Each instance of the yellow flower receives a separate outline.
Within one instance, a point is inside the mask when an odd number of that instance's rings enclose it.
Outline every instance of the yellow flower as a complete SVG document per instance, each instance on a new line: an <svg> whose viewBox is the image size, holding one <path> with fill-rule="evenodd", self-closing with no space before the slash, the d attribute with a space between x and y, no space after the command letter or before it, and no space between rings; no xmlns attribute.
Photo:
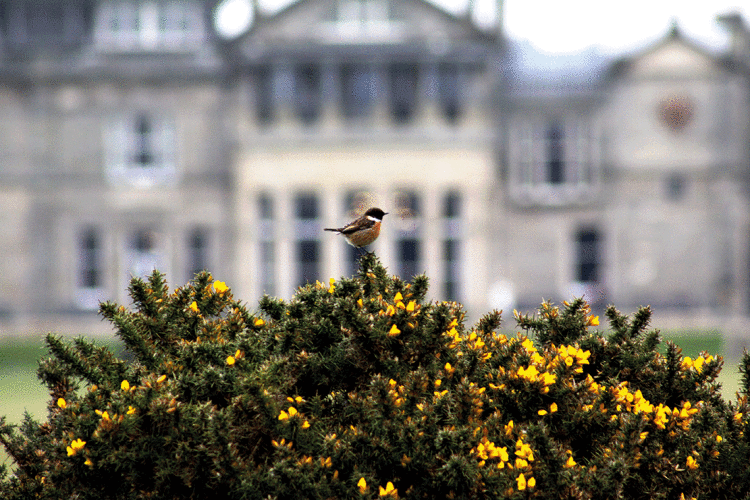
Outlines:
<svg viewBox="0 0 750 500"><path fill-rule="evenodd" d="M445 371L449 374L453 374L455 372L455 368L449 363L446 363L444 366Z"/></svg>
<svg viewBox="0 0 750 500"><path fill-rule="evenodd" d="M363 302L361 298L360 297L357 301L357 303L358 307L362 308L363 306Z"/></svg>
<svg viewBox="0 0 750 500"><path fill-rule="evenodd" d="M198 313L199 311L198 306L196 301L193 301L190 305L189 307L193 312Z"/></svg>
<svg viewBox="0 0 750 500"><path fill-rule="evenodd" d="M265 323L263 319L261 318L257 318L254 323L254 326L259 327L264 325Z"/></svg>
<svg viewBox="0 0 750 500"><path fill-rule="evenodd" d="M130 385L128 381L127 380L123 380L121 383L121 388L123 391L127 391L130 389Z"/></svg>
<svg viewBox="0 0 750 500"><path fill-rule="evenodd" d="M718 435L716 437L716 441L717 443L721 443L723 439L722 436Z"/></svg>
<svg viewBox="0 0 750 500"><path fill-rule="evenodd" d="M165 381L167 377L164 373L163 375L162 375L158 378L156 382L160 384L161 383Z"/></svg>
<svg viewBox="0 0 750 500"><path fill-rule="evenodd" d="M403 296L402 296L401 292L397 292L397 293L394 297L394 302L402 301L403 300Z"/></svg>
<svg viewBox="0 0 750 500"><path fill-rule="evenodd" d="M541 409L539 410L538 411L538 415L543 416L548 414L547 410Z"/></svg>
<svg viewBox="0 0 750 500"><path fill-rule="evenodd" d="M571 468L577 465L571 454L571 456L569 456L564 466L566 468Z"/></svg>
<svg viewBox="0 0 750 500"><path fill-rule="evenodd" d="M307 429L311 426L310 425L309 421L305 420L302 425L302 429Z"/></svg>
<svg viewBox="0 0 750 500"><path fill-rule="evenodd" d="M553 402L550 406L550 412L553 413L558 411L558 407L557 403Z"/></svg>
<svg viewBox="0 0 750 500"><path fill-rule="evenodd" d="M289 417L288 413L286 411L282 410L279 415L278 420L283 421L288 419Z"/></svg>
<svg viewBox="0 0 750 500"><path fill-rule="evenodd" d="M136 409L132 406L129 406L128 409L127 414L132 414L136 413Z"/></svg>
<svg viewBox="0 0 750 500"><path fill-rule="evenodd" d="M546 387L555 383L557 379L557 376L548 372L545 372L541 374L541 380L544 386Z"/></svg>
<svg viewBox="0 0 750 500"><path fill-rule="evenodd" d="M527 484L528 488L534 488L536 483L535 479L536 478L532 477L527 481Z"/></svg>
<svg viewBox="0 0 750 500"><path fill-rule="evenodd" d="M234 359L236 358L230 355L226 359L226 364L230 366L234 365L236 360Z"/></svg>
<svg viewBox="0 0 750 500"><path fill-rule="evenodd" d="M393 483L389 481L384 489L381 485L379 488L379 495L380 497L391 496L398 498L398 496L397 489L395 489Z"/></svg>
<svg viewBox="0 0 750 500"><path fill-rule="evenodd" d="M226 283L221 281L218 281L214 282L214 287L217 293L221 295L223 295L229 288L226 284Z"/></svg>
<svg viewBox="0 0 750 500"><path fill-rule="evenodd" d="M290 417L294 417L298 412L297 411L295 408L290 406L287 411Z"/></svg>
<svg viewBox="0 0 750 500"><path fill-rule="evenodd" d="M686 463L687 467L693 470L698 468L700 466L699 465L695 459L691 456L690 455L687 459Z"/></svg>
<svg viewBox="0 0 750 500"><path fill-rule="evenodd" d="M599 321L599 317L597 316L590 316L588 317L587 318L587 325L590 326L597 326L600 324Z"/></svg>
<svg viewBox="0 0 750 500"><path fill-rule="evenodd" d="M90 467L93 467L93 463L90 458L87 458L84 463L86 465Z"/></svg>
<svg viewBox="0 0 750 500"><path fill-rule="evenodd" d="M406 311L411 312L413 312L414 311L416 306L416 302L413 300L409 302L406 307Z"/></svg>
<svg viewBox="0 0 750 500"><path fill-rule="evenodd" d="M360 493L364 494L367 491L368 487L366 481L364 477L361 477L357 484L357 485L359 489Z"/></svg>
<svg viewBox="0 0 750 500"><path fill-rule="evenodd" d="M66 448L68 456L73 456L86 445L86 441L84 441L79 438L71 442L70 446L67 446Z"/></svg>
<svg viewBox="0 0 750 500"><path fill-rule="evenodd" d="M328 291L329 294L333 294L335 290L335 279L330 277L329 284L330 285Z"/></svg>
<svg viewBox="0 0 750 500"><path fill-rule="evenodd" d="M67 405L66 400L65 402L64 398L59 398L57 401L57 406L62 409L65 409Z"/></svg>
<svg viewBox="0 0 750 500"><path fill-rule="evenodd" d="M401 333L401 332L395 324L393 324L388 334L390 336L396 336Z"/></svg>
<svg viewBox="0 0 750 500"><path fill-rule="evenodd" d="M521 491L525 490L527 486L527 482L525 477L523 473L521 473L517 478L517 486L519 491Z"/></svg>

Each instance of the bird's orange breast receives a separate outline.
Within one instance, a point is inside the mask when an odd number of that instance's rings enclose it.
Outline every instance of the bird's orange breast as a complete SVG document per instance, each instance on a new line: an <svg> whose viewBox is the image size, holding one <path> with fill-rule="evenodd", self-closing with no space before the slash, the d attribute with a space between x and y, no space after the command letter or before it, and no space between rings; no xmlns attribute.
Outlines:
<svg viewBox="0 0 750 500"><path fill-rule="evenodd" d="M377 239L380 233L381 222L376 222L372 227L354 232L347 237L350 244L356 247L360 247L369 245Z"/></svg>

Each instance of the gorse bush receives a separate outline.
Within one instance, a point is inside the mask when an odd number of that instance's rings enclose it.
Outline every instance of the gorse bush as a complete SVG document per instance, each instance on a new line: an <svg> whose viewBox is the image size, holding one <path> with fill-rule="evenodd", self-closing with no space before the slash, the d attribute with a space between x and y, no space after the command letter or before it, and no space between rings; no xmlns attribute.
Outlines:
<svg viewBox="0 0 750 500"><path fill-rule="evenodd" d="M254 313L233 298L227 286L203 272L189 285L171 292L161 274L131 281L132 310L109 302L101 305L101 314L112 323L129 354L127 362L81 338L68 344L52 334L46 338L51 357L40 362L39 375L51 392L48 421L40 424L28 417L17 429L2 421L0 439L15 462L15 470L2 472L1 498L160 499L208 498L257 499L453 498L458 499L509 498L746 498L750 492L747 422L748 356L742 361L744 395L734 404L722 400L716 378L723 361L706 353L692 360L673 345L659 355L659 333L647 329L651 311L644 307L629 318L610 307L606 313L610 330L605 336L596 327L600 322L581 298L558 307L545 302L533 317L516 313L517 335L499 334L501 315L494 311L469 328L459 303L426 302L427 278L418 276L410 284L389 275L373 255L366 255L357 277L302 287L288 303L265 296Z"/></svg>

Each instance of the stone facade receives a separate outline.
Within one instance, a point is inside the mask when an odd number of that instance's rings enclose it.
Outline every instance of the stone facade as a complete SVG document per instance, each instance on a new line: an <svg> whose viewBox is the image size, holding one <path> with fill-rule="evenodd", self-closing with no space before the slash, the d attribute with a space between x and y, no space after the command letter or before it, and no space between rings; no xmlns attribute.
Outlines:
<svg viewBox="0 0 750 500"><path fill-rule="evenodd" d="M407 278L424 271L431 277L431 298L462 301L474 317L490 308L534 307L543 298L559 301L582 294L595 303L614 303L623 308L649 303L657 307L745 314L748 308L750 127L750 36L741 18L725 16L732 43L726 54L709 51L672 28L656 45L614 61L601 60L561 73L522 70L517 46L504 39L499 29L475 26L469 14L449 14L422 0L302 0L270 15L257 9L251 27L237 39L222 40L213 28L216 1L0 0L0 251L0 330L7 332L72 319L92 318L99 300L126 301L127 277L158 267L175 287L206 267L251 304L265 292L288 298L301 283L352 274L357 253L324 227L339 227L372 204L389 212L374 250L393 273Z"/></svg>

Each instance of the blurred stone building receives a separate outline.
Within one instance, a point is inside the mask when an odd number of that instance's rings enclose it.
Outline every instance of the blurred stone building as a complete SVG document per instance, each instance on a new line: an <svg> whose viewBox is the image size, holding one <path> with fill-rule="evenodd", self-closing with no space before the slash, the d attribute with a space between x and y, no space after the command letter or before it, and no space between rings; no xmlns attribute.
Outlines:
<svg viewBox="0 0 750 500"><path fill-rule="evenodd" d="M621 309L640 304L745 314L748 308L750 128L750 34L739 16L723 17L731 38L730 51L716 53L672 29L656 44L616 61L595 58L560 67L559 60L527 68L529 52L502 37L499 4L497 22L478 26L471 13L449 13L423 0L301 0L273 13L255 9L253 24L239 37L224 40L215 29L216 0L0 0L0 331L66 319L92 318L99 300L125 300L128 278L160 268L175 287L205 267L232 286L236 296L252 304L263 292L288 298L301 283L352 274L357 253L324 227L338 227L374 204L389 212L374 250L393 273L407 278L427 271L433 299L460 300L474 316L494 307L534 307L543 298L561 300L582 294L593 302L615 302Z"/></svg>

